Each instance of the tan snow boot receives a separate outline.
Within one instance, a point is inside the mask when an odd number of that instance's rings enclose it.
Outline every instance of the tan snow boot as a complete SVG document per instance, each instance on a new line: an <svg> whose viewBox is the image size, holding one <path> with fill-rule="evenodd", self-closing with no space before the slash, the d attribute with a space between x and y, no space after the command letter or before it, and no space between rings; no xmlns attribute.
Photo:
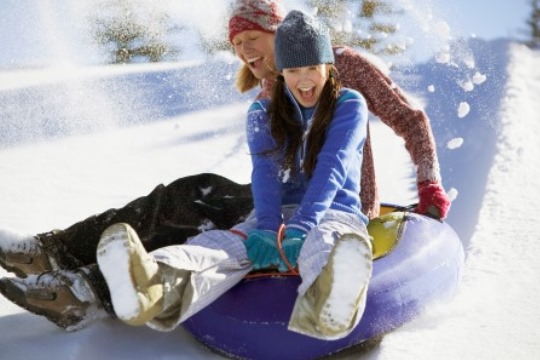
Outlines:
<svg viewBox="0 0 540 360"><path fill-rule="evenodd" d="M163 282L161 272L157 262L144 248L136 233L132 227L124 223L110 225L102 234L97 251L97 262L109 288L115 313L124 322L133 326L142 326L155 317L163 310Z"/></svg>
<svg viewBox="0 0 540 360"><path fill-rule="evenodd" d="M8 299L19 306L35 314L43 316L60 327L70 331L80 329L93 320L106 317L107 313L103 310L98 297L86 273L84 268L74 271L59 270L47 272L39 275L31 275L26 278L8 277L0 279L0 292Z"/></svg>
<svg viewBox="0 0 540 360"><path fill-rule="evenodd" d="M51 263L38 238L31 235L22 235L10 230L4 229L0 229L0 266L6 270L14 273L20 277L25 277L29 275L35 275L55 269Z"/></svg>
<svg viewBox="0 0 540 360"><path fill-rule="evenodd" d="M371 243L368 237L352 233L342 235L330 253L328 262L314 282L303 296L299 296L295 304L289 325L289 329L306 335L326 340L340 339L346 336L354 329L361 319L365 306L368 285L372 270L372 254Z"/></svg>

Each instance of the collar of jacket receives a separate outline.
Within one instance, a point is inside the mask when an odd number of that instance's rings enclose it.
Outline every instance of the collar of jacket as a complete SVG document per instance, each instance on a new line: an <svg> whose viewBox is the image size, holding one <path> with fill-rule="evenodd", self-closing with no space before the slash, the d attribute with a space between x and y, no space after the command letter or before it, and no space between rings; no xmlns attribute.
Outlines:
<svg viewBox="0 0 540 360"><path fill-rule="evenodd" d="M305 119L300 105L292 93L288 86L285 85L285 91L286 95L293 104L295 109L295 116L296 120L300 121L302 125L303 133L302 138L302 142L300 148L297 153L299 158L299 169L303 169L303 163L306 155L307 147L307 138L313 121L313 117L317 109L318 101L309 119ZM302 173L305 171L301 170L299 171Z"/></svg>

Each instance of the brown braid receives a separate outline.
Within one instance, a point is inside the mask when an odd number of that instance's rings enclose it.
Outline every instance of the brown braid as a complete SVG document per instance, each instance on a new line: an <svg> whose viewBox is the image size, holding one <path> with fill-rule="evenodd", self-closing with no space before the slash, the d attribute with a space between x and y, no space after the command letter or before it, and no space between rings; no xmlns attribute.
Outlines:
<svg viewBox="0 0 540 360"><path fill-rule="evenodd" d="M294 119L294 106L288 98L285 92L285 86L283 76L278 76L278 80L274 85L272 99L269 109L269 113L271 117L271 132L273 137L277 143L277 147L281 148L285 147L285 162L283 166L284 171L290 169L293 173L296 171L294 161L295 155L302 143L303 130L301 124ZM304 160L303 169L310 178L315 168L317 156L321 149L324 143L327 129L332 119L337 103L341 87L336 68L332 65L328 66L329 77L325 84L318 103L307 141L307 154Z"/></svg>

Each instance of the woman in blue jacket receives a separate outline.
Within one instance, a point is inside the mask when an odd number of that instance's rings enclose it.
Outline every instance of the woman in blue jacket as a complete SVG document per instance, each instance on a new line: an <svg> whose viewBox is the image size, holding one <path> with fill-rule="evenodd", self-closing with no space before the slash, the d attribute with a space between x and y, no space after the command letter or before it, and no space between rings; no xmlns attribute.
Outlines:
<svg viewBox="0 0 540 360"><path fill-rule="evenodd" d="M362 315L372 266L371 246L366 228L368 218L361 212L360 191L360 173L367 123L367 107L359 92L341 88L333 65L334 59L327 28L312 18L293 10L278 28L275 40L276 66L280 72L272 101L261 100L253 104L248 114L247 135L253 162L252 187L255 209L249 218L232 229L207 231L188 240L186 244L163 247L149 253L132 227L124 223L112 225L103 232L97 251L97 262L109 289L114 310L119 319L132 326L147 325L158 330L171 330L209 304L239 282L252 270L273 267L281 271L294 270L297 266L302 279L289 325L290 330L323 339L336 339L348 335L358 323Z"/></svg>
<svg viewBox="0 0 540 360"><path fill-rule="evenodd" d="M255 269L276 265L281 271L298 266L302 281L289 328L313 336L328 339L342 337L354 328L361 316L372 264L369 237L366 230L367 218L361 211L360 190L360 172L367 125L367 108L363 97L354 90L340 88L327 29L315 20L298 11L291 11L277 31L275 41L276 69L281 72L273 90L272 101L262 100L254 103L250 108L247 129L248 142L253 161L252 188L255 207L256 228L249 233L246 243L248 255ZM283 228L282 257L278 249L277 239Z"/></svg>

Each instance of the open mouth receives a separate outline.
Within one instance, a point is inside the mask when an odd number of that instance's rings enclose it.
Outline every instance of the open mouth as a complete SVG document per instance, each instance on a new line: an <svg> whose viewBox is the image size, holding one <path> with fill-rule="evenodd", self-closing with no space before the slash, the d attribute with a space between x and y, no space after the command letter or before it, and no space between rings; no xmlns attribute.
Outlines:
<svg viewBox="0 0 540 360"><path fill-rule="evenodd" d="M302 88L298 88L300 94L303 99L309 100L313 98L314 94L315 87L300 87Z"/></svg>
<svg viewBox="0 0 540 360"><path fill-rule="evenodd" d="M314 88L315 87L301 87L303 88L299 88L300 93L303 95L307 96L311 96L313 94Z"/></svg>
<svg viewBox="0 0 540 360"><path fill-rule="evenodd" d="M262 61L262 57L257 57L253 58L250 58L246 59L247 62L249 66L253 68L257 68L261 66Z"/></svg>

